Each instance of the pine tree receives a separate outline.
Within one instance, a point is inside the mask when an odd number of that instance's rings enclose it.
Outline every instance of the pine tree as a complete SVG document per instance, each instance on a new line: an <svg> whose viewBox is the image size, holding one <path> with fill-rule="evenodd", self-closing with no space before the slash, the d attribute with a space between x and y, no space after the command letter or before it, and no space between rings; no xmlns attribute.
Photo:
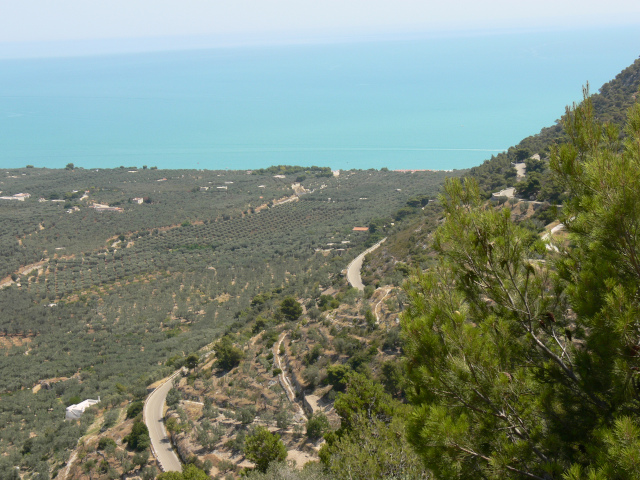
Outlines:
<svg viewBox="0 0 640 480"><path fill-rule="evenodd" d="M570 239L558 252L513 222L508 208L495 209L481 201L479 189L474 180L447 182L441 201L447 217L435 236L435 248L442 256L438 267L416 274L407 288L411 302L402 320L410 382L408 393L414 408L409 424L409 439L438 478L532 478L536 479L639 478L640 465L638 461L640 394L638 353L640 349L640 196L640 105L630 111L624 146L615 127L597 124L587 94L584 103L567 110L565 128L573 142L553 150L551 166L571 198L562 211Z"/></svg>

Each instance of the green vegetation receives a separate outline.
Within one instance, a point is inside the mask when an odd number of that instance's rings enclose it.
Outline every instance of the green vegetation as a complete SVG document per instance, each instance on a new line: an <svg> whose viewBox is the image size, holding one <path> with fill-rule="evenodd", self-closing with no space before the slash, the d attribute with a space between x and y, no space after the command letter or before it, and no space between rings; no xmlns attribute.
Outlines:
<svg viewBox="0 0 640 480"><path fill-rule="evenodd" d="M420 460L409 445L405 437L406 406L402 405L383 391L382 385L359 374L352 374L349 378L346 393L339 394L335 402L335 408L341 419L341 427L336 431L325 435L326 443L320 451L320 458L326 469L334 478L353 478L357 479L384 478L403 478L414 479L429 478Z"/></svg>
<svg viewBox="0 0 640 480"><path fill-rule="evenodd" d="M0 452L0 477L17 465L31 473L45 457L48 464L60 469L80 435L97 415L105 416L100 427L108 430L118 418L106 414L145 397L147 386L183 365L195 371L196 351L227 334L231 335L219 346L226 348L218 367L224 370L239 364L242 340L233 333L255 318L257 303L276 308L286 297L301 298L319 287L343 284L339 271L370 242L368 234L352 232L354 226L367 225L373 218L390 218L411 197L436 194L447 173L345 172L336 178L326 169L307 169L275 179L272 173L141 169L88 170L76 167L69 169L26 168L3 171L3 193L10 195L26 191L32 195L24 201L0 202L0 278L15 282L0 291L0 304L3 314L0 323L0 391L3 395L0 413ZM85 414L79 424L63 424L65 403L101 396L97 412ZM275 200L292 198L291 184L301 176L305 192L286 203L274 205ZM20 453L31 432L37 434L31 442L38 455L26 456ZM89 207L95 203L118 207L123 211L100 211ZM283 313L269 317L270 326L286 318ZM34 394L31 389L41 382L47 387ZM55 432L60 438L52 443L46 432Z"/></svg>
<svg viewBox="0 0 640 480"><path fill-rule="evenodd" d="M129 446L131 448L135 450L142 451L148 449L150 445L150 441L148 429L146 425L140 420L134 423L131 433L123 439Z"/></svg>
<svg viewBox="0 0 640 480"><path fill-rule="evenodd" d="M321 437L330 430L330 425L325 413L319 412L312 415L308 420L306 424L306 434L309 438L313 439L317 439Z"/></svg>
<svg viewBox="0 0 640 480"><path fill-rule="evenodd" d="M191 464L188 464L183 466L182 472L166 472L162 473L157 476L157 480L210 480L210 477L202 470Z"/></svg>
<svg viewBox="0 0 640 480"><path fill-rule="evenodd" d="M334 175L329 167L319 167L315 166L307 167L283 165L276 166L273 166L263 169L254 170L252 173L256 175L296 175L297 173L296 181L304 181L307 175L313 175L319 177L330 177ZM303 173L304 175L299 175Z"/></svg>
<svg viewBox="0 0 640 480"><path fill-rule="evenodd" d="M527 156L538 153L546 166L553 146L557 144L568 144L571 140L565 127L567 118L566 114L555 125L542 129L540 133L523 139L519 144L496 156L486 161L481 165L470 170L470 175L478 180L482 196L486 197L488 193L497 191L506 187L515 186L516 180L516 172L510 163L523 160L530 167ZM640 58L630 66L625 69L612 80L601 87L599 93L590 97L594 110L594 118L600 121L607 122L620 126L624 124L627 110L633 105L640 83ZM532 189L528 194L536 194L536 200L549 202L555 204L562 203L562 198L559 198L558 185L550 170L539 165L535 170L541 175L540 179L542 186L540 190Z"/></svg>
<svg viewBox="0 0 640 480"><path fill-rule="evenodd" d="M283 462L273 462L264 473L257 470L252 471L245 476L249 480L331 480L336 478L325 473L321 465L315 462L308 462L301 471L296 468L289 465Z"/></svg>
<svg viewBox="0 0 640 480"><path fill-rule="evenodd" d="M225 336L220 340L218 341L214 347L214 351L216 354L216 362L217 366L224 370L228 370L238 365L243 357L243 351L233 345L230 336Z"/></svg>
<svg viewBox="0 0 640 480"><path fill-rule="evenodd" d="M98 445L98 447L96 447L100 450L115 449L116 445L116 442L111 438L107 437L103 437L99 440Z"/></svg>
<svg viewBox="0 0 640 480"><path fill-rule="evenodd" d="M144 403L141 401L136 401L131 404L128 408L126 414L126 418L134 418L140 414L141 414L144 406Z"/></svg>
<svg viewBox="0 0 640 480"><path fill-rule="evenodd" d="M247 437L244 448L244 452L247 458L255 463L257 471L266 472L269 465L273 462L283 462L287 456L287 451L284 445L280 439L279 435L270 433L269 430L263 427L257 427L254 432Z"/></svg>
<svg viewBox="0 0 640 480"><path fill-rule="evenodd" d="M339 364L330 366L327 370L327 382L332 385L334 391L344 391L346 387L348 380L348 376L351 370L349 367Z"/></svg>
<svg viewBox="0 0 640 480"><path fill-rule="evenodd" d="M558 255L549 253L540 239L511 221L509 209L483 209L476 182L448 181L442 200L447 220L438 230L434 244L442 259L440 266L416 276L409 287L410 306L404 318L403 328L411 382L410 400L415 406L410 418L409 439L432 472L441 478L502 478L637 478L640 473L634 452L640 442L640 428L637 422L638 321L640 273L635 261L640 249L638 237L640 190L640 105L635 105L630 112L623 143L615 126L597 124L590 99L568 112L563 126L572 142L551 150L551 166L570 195L562 214L571 239Z"/></svg>
<svg viewBox="0 0 640 480"><path fill-rule="evenodd" d="M299 318L303 311L302 306L292 297L286 297L281 301L280 311L287 321L294 321Z"/></svg>
<svg viewBox="0 0 640 480"><path fill-rule="evenodd" d="M564 479L637 478L640 331L638 327L640 181L640 106L633 107L626 129L599 125L599 118L620 122L620 111L630 105L640 83L640 62L635 63L578 108L570 109L559 123L471 170L467 180L450 179L440 200L433 201L448 174L438 172L344 171L335 176L327 167L277 166L249 172L138 169L86 170L70 164L59 170L28 168L8 170L2 176L4 194L31 193L29 199L0 202L0 305L0 478L35 478L55 478L76 450L75 476L114 478L127 474L153 479L158 473L149 456L149 433L139 418L148 385L182 368L166 400L170 408L166 425L174 441L195 446L182 473L161 473L160 480L204 479L214 466L209 453L219 449L235 459L243 451L258 467L247 478L517 478ZM352 258L384 237L389 240L364 260L364 294L348 286L342 272ZM319 463L298 471L283 463L287 449L301 450L315 458L320 437L325 436ZM101 401L75 422L64 422L64 406L100 396ZM486 202L491 192L512 185L522 198ZM234 477L241 473L236 461L224 460L215 465L219 475ZM518 180L512 162L526 163L526 178ZM558 217L567 229L559 234L549 231ZM281 373L296 390L286 395ZM302 406L312 413L309 419L299 413Z"/></svg>

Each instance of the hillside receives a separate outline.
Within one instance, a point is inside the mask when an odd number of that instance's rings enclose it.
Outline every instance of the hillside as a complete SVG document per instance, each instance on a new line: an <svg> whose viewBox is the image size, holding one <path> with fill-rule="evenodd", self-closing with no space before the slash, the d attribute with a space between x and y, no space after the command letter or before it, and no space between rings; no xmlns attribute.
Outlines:
<svg viewBox="0 0 640 480"><path fill-rule="evenodd" d="M349 261L378 236L352 230L401 211L411 197L436 194L447 174L439 172L406 173L370 171L344 171L335 175L325 168L281 167L258 172L137 169L87 170L69 167L61 170L25 168L3 172L0 211L1 284L0 303L3 313L0 326L0 407L0 478L19 464L24 472L59 472L82 432L95 420L110 418L129 401L145 397L147 386L175 369L176 363L227 332L236 331L255 318L247 309L259 295L315 298L321 290L345 284L341 272ZM102 399L79 424L63 423L65 407L88 397Z"/></svg>
<svg viewBox="0 0 640 480"><path fill-rule="evenodd" d="M501 153L487 160L482 164L471 169L469 174L478 180L483 190L487 193L493 192L514 185L516 181L515 171L510 167L512 162L521 161L531 155L539 154L541 158L548 158L550 147L556 143L564 143L569 141L561 121L567 116L565 112L558 112L559 118L553 126L545 127L537 134L524 139L505 153ZM591 95L596 117L599 121L623 125L626 118L626 112L635 101L640 87L640 58L631 65L618 74L615 78L601 87L598 92Z"/></svg>
<svg viewBox="0 0 640 480"><path fill-rule="evenodd" d="M469 177L481 185L475 194L473 184L449 184L442 204L429 204L364 261L363 277L370 290L390 284L389 299L403 306L403 347L408 377L400 376L415 407L405 419L409 440L438 478L474 478L481 473L488 478L635 478L639 470L621 458L638 446L637 422L624 423L637 401L637 328L611 313L610 308L634 308L632 299L613 305L610 290L637 292L637 273L624 266L638 249L633 236L637 223L637 214L621 206L635 204L638 191L637 147L639 110L635 102L640 80L640 61L635 62L581 106L568 110L562 121L574 128L571 142L563 126L549 128L469 172ZM580 395L602 398L615 421L602 419L604 404L592 409L579 399ZM600 422L607 442L582 444L594 422ZM516 196L487 198L487 193L512 184ZM634 388L621 387L613 400L614 374L627 379ZM552 445L537 441L537 427L553 437ZM526 174L518 179L511 162L524 162ZM602 370L613 357L617 363L616 372ZM592 378L610 379L590 391ZM608 338L601 351L596 344L598 334ZM609 358L597 367L594 362L603 353ZM518 362L541 362L531 370ZM601 262L612 262L610 271L600 270ZM514 435L490 434L513 428ZM528 316L530 322L517 323L519 315ZM613 128L597 125L599 121L612 122ZM573 451L590 452L595 456L574 455ZM562 368L571 380L562 381ZM551 393L567 387L564 393Z"/></svg>
<svg viewBox="0 0 640 480"><path fill-rule="evenodd" d="M430 363L420 349L430 349L443 339L416 347L419 338L429 335L430 328L417 327L412 334L402 333L398 323L426 321L414 312L428 309L430 304L440 301L437 317L448 318L447 304L465 291L469 301L458 304L454 317L462 310L473 312L475 320L469 328L485 321L486 309L499 309L502 296L491 289L491 282L499 275L523 268L520 257L510 258L510 247L497 267L491 266L491 254L475 250L486 241L488 253L510 235L519 235L516 248L528 248L524 261L539 265L528 269L526 275L537 275L523 299L550 288L545 263L563 262L559 254L569 248L567 233L556 220L545 227L539 236L533 221L541 222L548 217L549 207L540 202L532 202L515 197L508 201L486 202L449 182L446 195L454 200L443 205L423 197L412 197L405 202L412 212L370 222L369 227L373 235L384 230L389 240L368 256L363 267L364 292L359 292L340 281L324 291L320 288L291 299L301 305L298 313L288 319L284 307L288 300L277 291L259 294L237 317L249 319L245 325L228 331L223 340L202 350L199 361L176 380L168 398L167 424L173 442L183 462L190 463L214 475L235 478L253 468L261 469L249 446L257 432L264 431L282 446L284 458L296 465L320 461L324 472L313 471L314 478L343 478L345 471L359 470L355 478L386 478L398 469L407 478L429 478L429 474L408 443L438 442L422 437L417 441L410 436L417 417L409 415L406 403L422 395L413 388L424 379L405 371L403 355L408 349L411 364ZM542 319L537 334L556 341L568 357L570 348L579 348L578 331L573 323L576 314L556 306L548 298L546 318L563 324L565 338L559 341L556 331L550 334ZM447 282L446 276L457 274L454 258L467 268L474 255L489 255L473 268L487 279L477 287L467 287L465 277ZM286 475L290 478L306 478L304 473L274 463L266 475ZM483 388L498 389L496 404L517 395L484 379ZM452 377L440 381L445 384L468 376L455 370L469 359L463 358L450 367ZM466 226L457 226L467 217L479 220L477 236ZM466 335L450 331L448 341L465 347ZM467 242L469 247L460 258L450 253ZM235 348L238 360L228 363L224 355ZM529 288L520 278L507 288ZM434 284L420 283L429 276L441 275ZM441 261L451 261L451 270L436 268ZM480 443L478 432L465 441L471 444ZM436 389L426 400L449 394ZM440 462L426 458L427 465L436 470ZM387 230L399 216L403 221L399 227ZM122 441L122 434L105 433L110 438ZM499 345L507 331L498 334L495 340ZM539 467L533 462L525 467L537 472ZM531 421L520 411L522 425ZM500 269L511 261L514 265L504 272ZM429 373L437 379L439 366ZM442 291L451 292L452 298L441 296ZM532 174L529 170L520 181L524 182ZM458 389L465 391L468 377ZM531 388L528 380L518 388ZM513 382L512 374L499 371ZM479 464L473 469L491 470Z"/></svg>
<svg viewBox="0 0 640 480"><path fill-rule="evenodd" d="M589 452L614 451L623 435L610 422L625 420L620 412L634 412L636 384L637 325L623 322L607 306L622 306L627 320L635 318L636 271L626 261L629 251L616 252L621 218L635 221L634 198L595 213L584 208L590 198L571 177L557 179L562 160L552 144L569 142L566 133L558 123L468 172L480 187L450 183L441 201L435 200L445 180L467 172L330 171L325 168L279 166L257 171L162 170L132 167L106 170L20 168L3 172L0 205L0 350L0 478L14 478L17 465L21 478L155 478L160 471L150 452L141 414L142 402L158 381L180 370L168 398L165 425L182 460L219 478L237 478L258 464L248 445L260 434L278 444L297 465L320 460L323 466L301 471L273 463L283 478L357 478L432 478L422 459L444 479L458 470L491 478L519 478L514 469L525 469L537 478L559 478L571 466L590 467ZM591 97L596 118L619 122L640 86L640 59ZM521 426L501 414L474 417L483 428L475 433L465 418L507 399L535 399L518 410ZM523 321L525 307L511 308L492 282L514 272L513 287L526 304L529 292L538 303ZM388 240L366 258L362 270L364 292L350 287L343 271L355 256L384 237ZM639 191L633 167L623 163L613 173L599 172L613 193L620 177L632 183L626 194ZM101 402L87 410L79 421L64 422L65 407L98 396ZM625 138L616 134L597 144L611 160L618 158ZM451 381L459 397L434 404L447 389L431 390L430 381ZM543 419L552 436L520 433ZM489 199L491 191L514 185L515 197ZM465 362L471 357L490 373L480 379ZM541 468L532 445L554 461ZM571 437L569 424L600 445ZM597 425L598 409L606 401L610 416ZM602 373L597 366L617 357L616 367ZM424 438L417 419L428 419L429 439ZM526 163L525 176L519 178L511 163ZM595 220L603 225L591 238L584 237ZM491 364L502 352L510 358L508 365ZM503 428L512 433L496 439L489 433ZM438 345L457 345L441 358ZM415 413L410 402L434 406ZM533 335L545 347L531 353ZM526 367L544 357L554 361L537 363L533 374ZM253 472L248 478L269 478L273 473ZM570 233L558 230L558 215L564 222ZM617 326L601 329L599 317ZM482 387L492 392L490 402L482 398ZM573 367L555 369L568 357ZM496 355L485 359L483 345ZM455 441L446 436L465 430ZM619 395L609 401L607 388ZM595 148L583 158L598 157ZM517 238L510 250L504 242ZM606 266L624 264L620 271ZM589 364L593 349L599 356Z"/></svg>
<svg viewBox="0 0 640 480"><path fill-rule="evenodd" d="M550 149L553 145L566 143L568 139L561 120L566 118L566 112L554 126L543 128L540 133L526 138L506 152L493 157L477 167L470 169L469 176L477 180L484 195L488 198L490 193L495 192L507 187L525 185L516 176L512 163L517 161L530 162L528 166L529 174L533 171L538 183L524 195L509 201L515 216L517 212L533 209L528 215L520 215L518 219L533 231L540 232L556 218L557 212L549 206L562 203L562 192L554 180L548 167ZM442 213L438 205L429 204L422 217L413 218L406 228L392 236L380 251L370 257L365 265L366 275L371 285L379 284L381 278L393 278L396 268L405 269L404 264L418 264L425 267L434 256L429 249L431 234L437 225ZM636 100L640 85L640 58L590 96L592 102L596 119L617 125L621 132L626 119L626 113ZM542 163L528 158L536 154L542 158ZM530 203L531 200L538 200L542 204Z"/></svg>

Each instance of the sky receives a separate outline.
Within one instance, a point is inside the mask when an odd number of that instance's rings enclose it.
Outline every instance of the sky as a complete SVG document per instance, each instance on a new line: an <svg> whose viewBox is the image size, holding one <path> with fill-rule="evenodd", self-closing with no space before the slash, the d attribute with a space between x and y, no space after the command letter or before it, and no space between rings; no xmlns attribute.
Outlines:
<svg viewBox="0 0 640 480"><path fill-rule="evenodd" d="M606 27L618 25L640 25L640 2L635 0L377 0L52 0L0 0L0 56L42 56L114 51L149 50L243 44L337 41L385 36L445 34L511 30Z"/></svg>

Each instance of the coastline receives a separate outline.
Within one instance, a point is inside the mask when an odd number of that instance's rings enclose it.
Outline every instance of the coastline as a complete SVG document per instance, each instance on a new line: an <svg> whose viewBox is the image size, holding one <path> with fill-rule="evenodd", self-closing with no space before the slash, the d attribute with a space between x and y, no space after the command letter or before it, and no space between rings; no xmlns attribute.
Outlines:
<svg viewBox="0 0 640 480"><path fill-rule="evenodd" d="M638 58L635 46L623 32L606 39L573 32L548 32L544 36L512 35L506 43L503 37L478 37L471 50L465 38L434 39L399 42L279 47L264 49L207 50L138 54L134 63L128 55L17 60L0 60L3 94L0 100L0 132L4 132L0 163L3 168L34 166L63 168L69 161L84 168L154 165L160 168L254 169L272 165L326 165L334 169L370 169L442 170L470 168L548 126L563 114L565 105L581 98L581 87L588 79L595 90Z"/></svg>

